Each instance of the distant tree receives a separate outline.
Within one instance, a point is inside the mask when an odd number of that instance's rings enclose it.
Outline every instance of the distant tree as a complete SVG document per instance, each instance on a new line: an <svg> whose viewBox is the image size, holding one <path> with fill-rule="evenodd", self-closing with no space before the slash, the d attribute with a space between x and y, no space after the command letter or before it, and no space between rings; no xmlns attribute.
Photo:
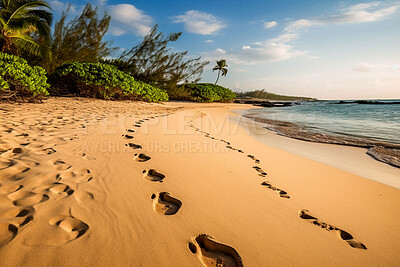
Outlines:
<svg viewBox="0 0 400 267"><path fill-rule="evenodd" d="M52 14L47 9L52 10L46 1L30 0L0 0L0 51L6 53L19 55L24 52L31 55L45 55L48 51L46 45L51 33L50 27L52 22Z"/></svg>
<svg viewBox="0 0 400 267"><path fill-rule="evenodd" d="M227 66L228 68L228 66L225 59L221 59L221 60L216 61L216 65L213 69L213 71L218 70L218 74L217 79L215 83L216 85L219 79L221 71L222 72L222 76L226 76L228 72Z"/></svg>
<svg viewBox="0 0 400 267"><path fill-rule="evenodd" d="M51 74L56 68L64 63L77 62L95 62L110 55L115 49L110 47L112 43L108 41L103 41L104 36L108 30L111 18L106 12L100 20L98 17L98 9L93 7L89 2L83 10L81 15L76 17L72 21L67 22L69 8L63 13L59 21L56 22L55 27L50 46L51 56L48 58L43 60L42 66Z"/></svg>
<svg viewBox="0 0 400 267"><path fill-rule="evenodd" d="M170 42L174 42L178 40L182 33L174 33L170 34L165 37L163 33L158 32L158 25L155 25L151 30L144 38L142 42L129 50L123 52L119 58L112 60L107 60L104 62L116 65L119 69L130 74L136 79L164 89L169 89L174 88L177 84L186 83L195 83L199 81L204 67L209 62L201 62L199 57L187 59L187 51L183 52L174 52L167 47Z"/></svg>

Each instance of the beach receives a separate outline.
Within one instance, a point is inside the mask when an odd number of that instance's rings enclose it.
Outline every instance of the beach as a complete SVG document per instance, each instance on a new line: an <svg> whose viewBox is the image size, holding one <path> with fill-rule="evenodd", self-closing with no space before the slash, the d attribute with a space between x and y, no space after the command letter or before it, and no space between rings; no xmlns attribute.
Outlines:
<svg viewBox="0 0 400 267"><path fill-rule="evenodd" d="M237 111L249 109L249 105L216 103L210 104L176 102L154 103L52 97L39 104L0 104L0 266L7 266L296 266L400 266L400 193L396 179L399 169L366 157L365 150L334 145L309 143L280 136L268 131L260 132L261 126L241 116ZM345 161L340 155L348 154Z"/></svg>

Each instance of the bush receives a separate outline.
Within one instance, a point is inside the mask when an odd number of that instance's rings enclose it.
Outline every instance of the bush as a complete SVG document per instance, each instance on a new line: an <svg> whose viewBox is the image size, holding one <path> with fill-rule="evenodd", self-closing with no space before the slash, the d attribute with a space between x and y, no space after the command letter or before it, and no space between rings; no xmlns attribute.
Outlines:
<svg viewBox="0 0 400 267"><path fill-rule="evenodd" d="M185 97L189 92L190 98L188 99L180 99L183 100L189 100L199 102L229 102L233 100L236 96L232 91L227 88L221 86L208 83L198 83L196 84L186 84L181 86L180 88L173 91L174 98L177 99L181 96Z"/></svg>
<svg viewBox="0 0 400 267"><path fill-rule="evenodd" d="M9 98L13 99L21 97L38 97L50 94L46 91L50 86L47 82L46 72L43 68L36 66L32 67L28 65L27 61L19 57L0 52L0 90L2 98Z"/></svg>
<svg viewBox="0 0 400 267"><path fill-rule="evenodd" d="M102 63L68 63L57 68L55 74L51 77L51 82L53 86L51 93L58 95L74 94L76 95L93 97L105 99L141 99L147 101L168 101L168 95L165 91L139 81L135 81L133 77L117 69L115 66Z"/></svg>

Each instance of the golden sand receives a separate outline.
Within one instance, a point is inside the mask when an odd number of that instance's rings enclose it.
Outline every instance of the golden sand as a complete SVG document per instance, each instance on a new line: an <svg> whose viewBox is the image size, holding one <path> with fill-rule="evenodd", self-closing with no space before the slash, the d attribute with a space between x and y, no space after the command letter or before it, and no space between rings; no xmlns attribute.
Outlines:
<svg viewBox="0 0 400 267"><path fill-rule="evenodd" d="M317 266L400 266L400 190L366 179L345 171L262 143L229 119L231 108L248 108L244 105L224 104L207 104L118 102L73 98L50 98L42 104L0 104L0 266Z"/></svg>

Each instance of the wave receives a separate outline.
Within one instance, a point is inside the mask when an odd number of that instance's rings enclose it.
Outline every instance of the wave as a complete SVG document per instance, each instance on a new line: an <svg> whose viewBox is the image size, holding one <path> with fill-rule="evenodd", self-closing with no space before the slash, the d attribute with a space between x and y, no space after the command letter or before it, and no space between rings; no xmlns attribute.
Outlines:
<svg viewBox="0 0 400 267"><path fill-rule="evenodd" d="M305 141L351 146L367 148L367 154L377 160L393 166L400 168L400 145L387 142L382 142L349 136L338 136L315 132L308 127L302 126L294 123L276 120L273 120L260 117L258 113L249 113L242 115L245 117L267 125L264 128L275 132L280 135Z"/></svg>

